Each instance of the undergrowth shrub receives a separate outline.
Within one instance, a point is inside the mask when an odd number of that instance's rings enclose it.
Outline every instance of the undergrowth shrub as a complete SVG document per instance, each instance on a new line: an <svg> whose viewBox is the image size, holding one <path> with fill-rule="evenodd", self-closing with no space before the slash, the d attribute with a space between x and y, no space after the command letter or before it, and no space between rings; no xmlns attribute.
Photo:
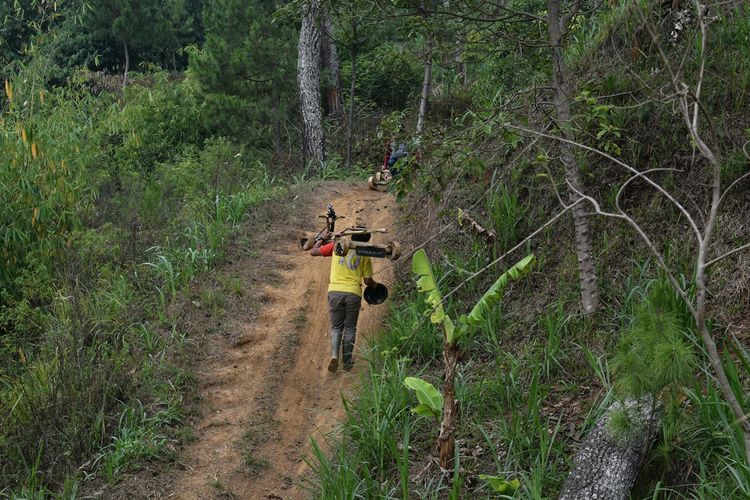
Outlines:
<svg viewBox="0 0 750 500"><path fill-rule="evenodd" d="M188 79L178 84L169 81L167 74L155 74L153 86L147 87L132 85L127 88L123 105L117 106L97 130L98 140L107 147L101 151L100 160L110 168L123 173L131 172L135 181L135 174L148 173L152 171L156 163L175 158L180 151L180 145L193 144L200 146L207 132L202 125L202 117L195 95L192 81Z"/></svg>
<svg viewBox="0 0 750 500"><path fill-rule="evenodd" d="M6 378L0 386L0 405L7 416L0 434L3 455L6 459L0 471L4 484L14 484L24 473L25 465L34 462L38 456L45 472L45 482L61 480L71 462L80 461L101 445L108 423L105 416L131 392L129 370L136 366L129 348L125 347L128 318L133 306L132 300L133 292L126 279L121 276L110 280L103 280L95 294L79 289L70 290L71 294L54 300L54 313L49 320L49 328L34 350L27 353L22 361L23 368L14 378Z"/></svg>

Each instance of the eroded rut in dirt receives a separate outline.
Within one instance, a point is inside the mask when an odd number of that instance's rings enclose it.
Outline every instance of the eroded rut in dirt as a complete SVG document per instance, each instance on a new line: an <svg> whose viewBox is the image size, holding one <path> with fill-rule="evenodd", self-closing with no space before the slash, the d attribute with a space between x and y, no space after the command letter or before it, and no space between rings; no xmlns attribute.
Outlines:
<svg viewBox="0 0 750 500"><path fill-rule="evenodd" d="M281 278L264 285L265 300L258 314L248 314L245 322L241 311L234 311L232 328L237 329L237 345L228 345L200 370L201 392L206 411L195 428L196 440L184 449L181 460L185 469L173 475L166 497L185 499L203 499L216 497L298 499L310 496L301 486L308 471L304 458L310 454L310 436L320 441L339 424L343 416L340 393L349 391L354 386L363 362L351 372L329 373L326 369L329 351L327 303L326 299L330 259L312 257L298 249L294 237L298 229L310 229L321 225L317 215L323 213L327 202L333 203L338 214L346 216L340 228L360 220L373 227L393 227L389 209L394 202L389 195L368 190L365 185L339 182L321 185L305 200L296 200L298 209L306 212L306 228L290 228L288 240L259 252L275 252L276 272ZM357 349L361 349L367 337L379 328L386 306L370 307L363 302L358 328ZM377 280L391 285L392 271L390 260L372 259ZM241 286L251 289L257 284L243 282Z"/></svg>

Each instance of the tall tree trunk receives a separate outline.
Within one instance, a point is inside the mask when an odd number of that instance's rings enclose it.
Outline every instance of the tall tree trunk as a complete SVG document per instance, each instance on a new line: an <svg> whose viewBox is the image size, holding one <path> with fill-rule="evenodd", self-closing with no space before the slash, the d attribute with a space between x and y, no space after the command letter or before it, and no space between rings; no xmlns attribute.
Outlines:
<svg viewBox="0 0 750 500"><path fill-rule="evenodd" d="M326 88L326 98L328 113L332 116L337 117L341 116L343 109L343 97L339 58L333 37L333 24L329 12L322 13L323 20L322 25L322 57L323 64L328 70L330 79L327 83Z"/></svg>
<svg viewBox="0 0 750 500"><path fill-rule="evenodd" d="M320 13L320 7L319 0L309 0L303 4L302 21L298 46L298 81L300 97L300 105L303 122L303 159L306 164L312 160L319 169L324 160L324 141L322 123L320 84L320 68L321 34L318 26Z"/></svg>
<svg viewBox="0 0 750 500"><path fill-rule="evenodd" d="M351 54L351 58L352 68L349 101L349 107L347 129L346 163L348 168L350 168L352 164L353 125L355 106L355 88L357 72L357 68L356 64L357 60L357 23L356 18L352 17L352 33L354 42L352 43Z"/></svg>
<svg viewBox="0 0 750 500"><path fill-rule="evenodd" d="M563 137L570 141L576 140L571 123L570 98L568 92L569 81L561 44L567 29L567 19L562 14L560 8L561 0L547 0L548 22L553 64L553 85L555 92L554 102L557 116L557 123ZM583 204L578 204L573 209L577 253L583 310L585 314L595 311L599 305L599 295L588 218ZM582 192L582 183L579 165L572 145L568 143L560 143L561 157L564 166L565 176L571 201L577 200L579 196L575 191ZM574 6L574 12L578 8Z"/></svg>
<svg viewBox="0 0 750 500"><path fill-rule="evenodd" d="M125 59L125 63L122 86L123 90L127 87L128 75L130 60L128 46L127 42L123 42L124 54Z"/></svg>
<svg viewBox="0 0 750 500"><path fill-rule="evenodd" d="M423 131L431 83L432 56L433 46L433 38L431 32L427 36L426 48L424 58L424 71L422 89L420 100L419 110L416 129L416 135L418 139L420 139Z"/></svg>
<svg viewBox="0 0 750 500"><path fill-rule="evenodd" d="M440 427L440 431L438 439L439 464L442 469L450 469L453 462L455 450L455 434L457 408L456 404L454 383L458 360L459 349L456 342L451 343L445 342L443 355L444 359L444 378L443 395L444 399L443 412L443 418Z"/></svg>

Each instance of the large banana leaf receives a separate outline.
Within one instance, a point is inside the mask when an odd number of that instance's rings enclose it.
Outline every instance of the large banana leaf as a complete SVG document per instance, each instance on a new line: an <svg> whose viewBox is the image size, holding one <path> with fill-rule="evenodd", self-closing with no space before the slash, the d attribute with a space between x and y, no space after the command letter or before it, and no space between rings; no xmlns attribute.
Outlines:
<svg viewBox="0 0 750 500"><path fill-rule="evenodd" d="M425 293L426 297L425 301L432 307L431 319L432 323L441 323L445 320L446 316L442 303L442 295L438 287L428 258L424 249L421 249L412 256L412 272L418 277L417 284L419 291Z"/></svg>
<svg viewBox="0 0 750 500"><path fill-rule="evenodd" d="M496 281L485 293L466 318L466 324L473 326L480 324L485 320L487 315L491 308L499 302L502 297L502 292L507 285L512 280L517 280L526 275L530 270L531 266L535 259L534 254L530 254L524 258L499 277Z"/></svg>
<svg viewBox="0 0 750 500"><path fill-rule="evenodd" d="M417 284L419 291L426 294L426 301L431 307L431 322L436 324L441 323L444 329L446 340L449 343L462 334L464 326L459 324L458 330L450 317L446 314L442 304L442 295L438 287L428 258L424 249L419 249L412 258L412 271L418 277Z"/></svg>

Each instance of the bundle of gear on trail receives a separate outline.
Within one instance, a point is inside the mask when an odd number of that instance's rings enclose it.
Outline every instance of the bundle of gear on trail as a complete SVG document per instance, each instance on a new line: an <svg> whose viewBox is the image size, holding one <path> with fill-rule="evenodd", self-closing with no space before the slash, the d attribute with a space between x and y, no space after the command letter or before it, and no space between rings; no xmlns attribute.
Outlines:
<svg viewBox="0 0 750 500"><path fill-rule="evenodd" d="M385 244L374 243L370 241L373 234L385 234L389 231L385 228L369 228L362 226L355 226L349 227L339 232L335 232L335 224L337 220L345 218L336 214L332 204L327 204L327 214L317 216L325 220L325 225L316 235L306 234L300 238L300 248L305 251L310 250L317 241L325 240L324 235L331 235L324 243L334 242L334 254L338 256L346 255L350 251L354 251L357 255L394 260L398 259L401 255L399 242L391 241Z"/></svg>
<svg viewBox="0 0 750 500"><path fill-rule="evenodd" d="M374 174L368 178L368 188L379 191L387 191L389 181L399 174L399 168L397 162L408 155L405 144L401 142L394 152L395 143L390 143L387 147L383 163Z"/></svg>

